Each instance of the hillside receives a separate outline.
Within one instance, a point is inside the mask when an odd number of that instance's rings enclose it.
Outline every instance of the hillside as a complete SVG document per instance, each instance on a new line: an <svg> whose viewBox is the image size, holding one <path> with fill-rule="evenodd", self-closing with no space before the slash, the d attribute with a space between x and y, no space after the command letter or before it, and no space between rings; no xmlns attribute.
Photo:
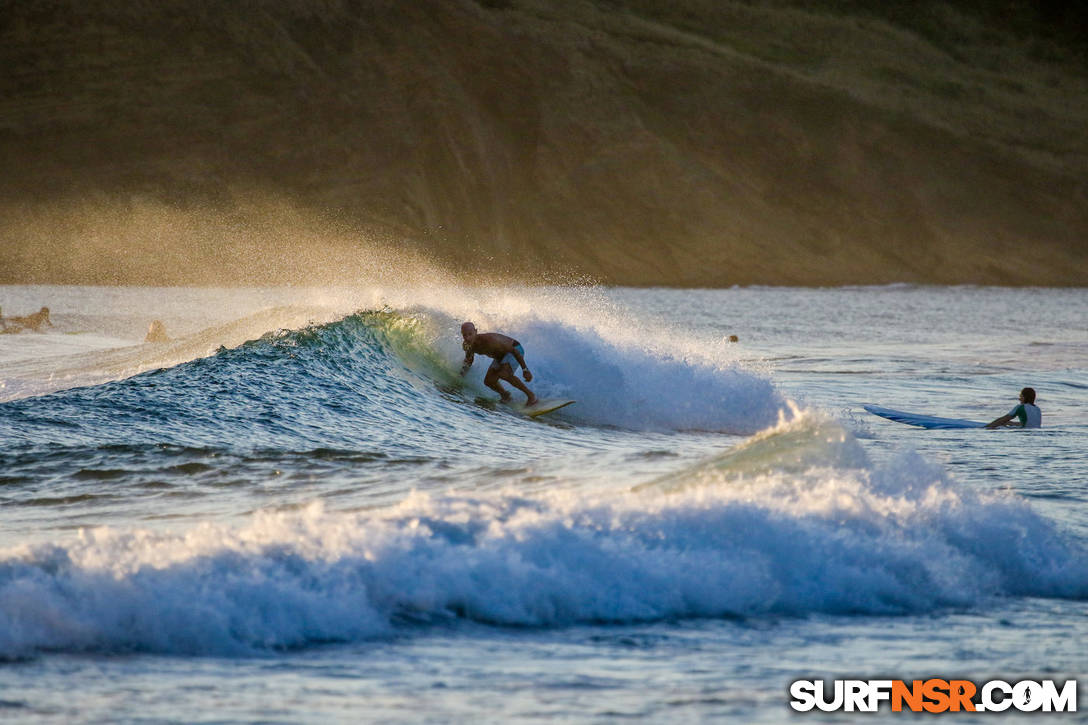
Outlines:
<svg viewBox="0 0 1088 725"><path fill-rule="evenodd" d="M891 3L602 0L283 0L164 0L157 2L0 0L0 281L167 284L349 281L376 272L397 278L404 257L420 258L486 280L584 275L615 284L697 286L913 282L1084 285L1088 272L1088 65L1074 26L1084 18L1033 12L1025 2L1002 18L979 9L986 3L919 3L907 14Z"/></svg>

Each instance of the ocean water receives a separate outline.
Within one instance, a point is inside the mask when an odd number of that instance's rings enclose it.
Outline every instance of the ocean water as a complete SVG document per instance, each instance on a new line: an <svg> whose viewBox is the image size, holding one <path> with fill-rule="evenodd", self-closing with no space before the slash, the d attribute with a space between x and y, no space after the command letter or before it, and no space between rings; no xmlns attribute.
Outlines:
<svg viewBox="0 0 1088 725"><path fill-rule="evenodd" d="M1088 683L1088 290L902 286L829 289L753 288L718 290L543 288L174 289L0 286L0 304L7 315L51 307L54 328L0 336L0 718L15 722L472 722L648 720L662 722L856 721L857 715L797 715L788 708L788 683L799 678L1079 679ZM522 341L538 395L579 400L556 414L530 421L498 403L482 383L485 360L461 381L459 325L464 318ZM987 421L1007 412L1025 384L1037 388L1042 430L920 430L873 417L861 409L866 404ZM172 342L141 342L154 317L164 322Z"/></svg>

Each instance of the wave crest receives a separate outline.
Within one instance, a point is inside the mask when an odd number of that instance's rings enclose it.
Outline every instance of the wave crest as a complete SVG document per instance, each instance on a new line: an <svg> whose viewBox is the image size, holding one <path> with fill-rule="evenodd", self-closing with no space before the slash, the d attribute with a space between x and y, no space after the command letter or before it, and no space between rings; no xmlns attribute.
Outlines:
<svg viewBox="0 0 1088 725"><path fill-rule="evenodd" d="M983 605L994 596L1088 597L1088 551L1016 497L972 493L914 455L903 455L883 466L841 467L816 465L799 472L765 471L746 476L729 469L702 475L702 485L670 491L659 488L587 496L566 490L529 498L512 492L470 496L413 494L395 508L361 513L328 513L317 503L301 511L260 513L242 528L202 525L178 534L103 529L84 532L75 544L8 551L0 559L0 654L15 656L38 650L147 651L195 653L243 653L386 635L407 624L438 623L461 617L492 624L540 627L586 622L652 621L688 617L830 614L895 615Z"/></svg>

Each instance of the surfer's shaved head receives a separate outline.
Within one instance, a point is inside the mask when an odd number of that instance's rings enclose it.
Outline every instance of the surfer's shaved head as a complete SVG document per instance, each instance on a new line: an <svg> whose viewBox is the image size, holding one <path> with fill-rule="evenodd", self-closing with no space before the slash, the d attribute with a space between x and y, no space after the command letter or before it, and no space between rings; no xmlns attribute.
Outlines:
<svg viewBox="0 0 1088 725"><path fill-rule="evenodd" d="M462 348L467 352L471 351L476 340L477 335L477 331L474 324L470 321L465 321L461 327L461 331L463 338Z"/></svg>

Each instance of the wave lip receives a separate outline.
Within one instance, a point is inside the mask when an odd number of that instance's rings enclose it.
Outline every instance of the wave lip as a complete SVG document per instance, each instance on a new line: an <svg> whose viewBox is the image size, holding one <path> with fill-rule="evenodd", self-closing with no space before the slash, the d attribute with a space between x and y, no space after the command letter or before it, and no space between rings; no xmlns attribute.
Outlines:
<svg viewBox="0 0 1088 725"><path fill-rule="evenodd" d="M352 641L395 633L401 627L465 618L489 624L536 627L708 617L917 614L986 606L996 598L1028 596L1088 599L1088 549L1015 497L977 494L911 454L877 467L837 453L802 470L769 466L705 465L691 469L694 485L595 495L558 491L532 498L508 492L471 496L413 494L395 508L353 514L325 512L319 503L301 511L259 514L241 529L205 524L176 535L105 529L84 532L73 545L20 548L0 554L0 654L11 657L37 651L146 651L194 654L253 653L332 641ZM796 438L801 419L780 432Z"/></svg>

